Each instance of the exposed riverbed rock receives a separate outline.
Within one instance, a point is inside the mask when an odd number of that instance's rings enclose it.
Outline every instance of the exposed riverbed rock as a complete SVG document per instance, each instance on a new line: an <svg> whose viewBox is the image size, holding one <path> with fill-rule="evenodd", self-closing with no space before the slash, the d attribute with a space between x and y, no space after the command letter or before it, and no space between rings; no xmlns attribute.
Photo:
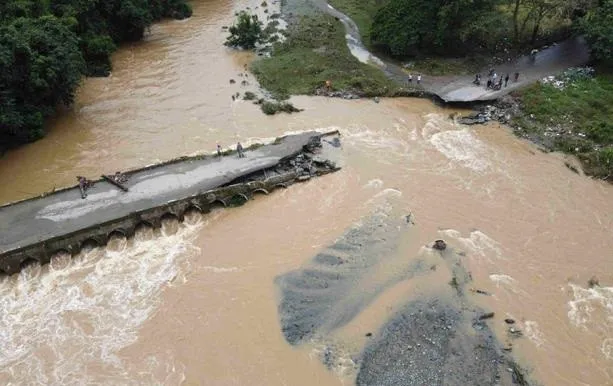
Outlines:
<svg viewBox="0 0 613 386"><path fill-rule="evenodd" d="M455 305L433 298L409 303L385 325L376 338L366 348L356 381L356 385L420 385L480 385L511 384L504 373L505 361L498 351L496 342L488 328L477 330L466 325L464 312Z"/></svg>
<svg viewBox="0 0 613 386"><path fill-rule="evenodd" d="M343 90L337 91L329 90L324 87L316 89L314 94L317 96L324 96L334 98L340 98L349 100L362 98L363 96L361 92L353 90Z"/></svg>
<svg viewBox="0 0 613 386"><path fill-rule="evenodd" d="M433 245L432 248L437 250L442 251L446 249L447 247L447 245L444 240L436 240Z"/></svg>
<svg viewBox="0 0 613 386"><path fill-rule="evenodd" d="M393 257L393 252L397 247L400 234L404 227L396 222L389 222L386 213L378 212L358 226L349 230L333 244L315 256L305 267L285 274L277 278L276 283L281 292L281 299L279 310L283 334L290 344L299 344L317 336L325 335L349 322L381 293L386 289L401 281L427 269L420 261L411 264L375 285L369 282L371 275Z"/></svg>

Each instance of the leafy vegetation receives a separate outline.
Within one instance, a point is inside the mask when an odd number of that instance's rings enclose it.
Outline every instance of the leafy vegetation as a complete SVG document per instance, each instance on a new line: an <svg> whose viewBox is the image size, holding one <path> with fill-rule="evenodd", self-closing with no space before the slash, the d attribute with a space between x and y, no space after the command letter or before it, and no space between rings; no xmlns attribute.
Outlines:
<svg viewBox="0 0 613 386"><path fill-rule="evenodd" d="M83 75L107 75L111 69L110 56L120 42L140 39L153 21L165 17L185 18L191 15L191 8L182 0L5 0L0 2L0 150L39 138L44 134L44 120L55 112L56 107L61 104L69 105L73 101L75 92Z"/></svg>
<svg viewBox="0 0 613 386"><path fill-rule="evenodd" d="M344 27L331 16L320 14L312 16L302 16L288 27L287 38L284 42L275 44L272 57L254 62L252 69L261 85L273 94L276 98L283 99L292 94L313 94L318 89L322 88L328 79L331 84L331 90L356 90L368 96L385 95L394 91L395 87L379 69L359 62L350 52L346 45Z"/></svg>
<svg viewBox="0 0 613 386"><path fill-rule="evenodd" d="M374 15L371 33L370 37L374 46L379 47L394 56L400 57L413 56L421 52L441 54L455 54L465 51L469 42L482 42L480 31L491 30L487 24L492 18L485 16L493 11L493 2L488 0L457 0L453 1L439 0L393 0L383 7ZM472 23L475 18L482 23Z"/></svg>
<svg viewBox="0 0 613 386"><path fill-rule="evenodd" d="M430 57L430 61L436 61L435 57L456 57L484 53L491 56L497 52L508 52L559 40L569 35L572 25L579 25L586 13L598 19L595 12L597 2L593 0L377 0L329 0L333 6L353 18L361 31L362 39L367 46L373 47L381 52L401 59ZM598 14L602 20L611 13L604 9ZM603 28L612 24L603 22Z"/></svg>
<svg viewBox="0 0 613 386"><path fill-rule="evenodd" d="M294 106L294 105L288 102L269 101L265 101L260 105L262 111L267 115L273 115L282 112L291 113L303 111Z"/></svg>
<svg viewBox="0 0 613 386"><path fill-rule="evenodd" d="M593 78L584 76L567 78L566 83L563 87L556 83L538 83L520 92L523 113L515 122L522 130L547 140L554 149L577 155L583 161L586 172L601 178L611 178L613 174L613 75L602 74Z"/></svg>
<svg viewBox="0 0 613 386"><path fill-rule="evenodd" d="M255 48L256 44L262 42L263 36L263 23L258 19L257 15L252 15L242 10L238 15L237 22L228 29L230 35L224 44L230 47L234 47L246 49L251 49Z"/></svg>
<svg viewBox="0 0 613 386"><path fill-rule="evenodd" d="M591 45L592 53L595 59L600 60L609 64L613 64L613 0L603 0L598 8L593 9L582 21L579 28Z"/></svg>

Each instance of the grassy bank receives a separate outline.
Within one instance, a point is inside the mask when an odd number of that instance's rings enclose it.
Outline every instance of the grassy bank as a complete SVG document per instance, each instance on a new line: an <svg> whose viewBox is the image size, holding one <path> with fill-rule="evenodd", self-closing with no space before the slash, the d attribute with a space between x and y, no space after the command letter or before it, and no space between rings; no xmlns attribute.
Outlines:
<svg viewBox="0 0 613 386"><path fill-rule="evenodd" d="M288 27L286 40L275 45L271 57L255 61L251 68L261 85L269 91L277 98L283 99L290 95L313 94L329 80L334 91L353 91L368 96L389 95L395 92L396 86L377 68L362 63L352 56L346 44L344 28L341 23L332 17L321 13L312 14L293 18Z"/></svg>
<svg viewBox="0 0 613 386"><path fill-rule="evenodd" d="M522 113L514 119L513 125L519 128L518 133L545 144L554 150L576 155L582 162L587 174L613 181L613 74L602 74L594 77L586 77L564 78L545 83L541 82L525 89L516 94L520 101Z"/></svg>

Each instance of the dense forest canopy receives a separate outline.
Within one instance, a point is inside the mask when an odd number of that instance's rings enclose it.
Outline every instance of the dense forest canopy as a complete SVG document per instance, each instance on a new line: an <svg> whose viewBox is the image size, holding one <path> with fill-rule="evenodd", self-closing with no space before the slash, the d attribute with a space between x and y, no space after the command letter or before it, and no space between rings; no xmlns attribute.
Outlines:
<svg viewBox="0 0 613 386"><path fill-rule="evenodd" d="M155 21L165 17L184 18L191 16L191 9L185 0L0 0L0 151L4 148L36 139L43 135L44 120L53 113L59 104L71 104L82 75L107 76L111 70L110 56L120 42L141 40L147 27Z"/></svg>
<svg viewBox="0 0 613 386"><path fill-rule="evenodd" d="M532 47L567 36L574 32L585 34L592 46L595 59L605 59L611 56L611 42L613 42L613 0L381 0L377 0L379 7L372 19L372 25L370 29L370 39L373 46L396 57L407 57L421 54L451 56L480 51L485 52Z"/></svg>

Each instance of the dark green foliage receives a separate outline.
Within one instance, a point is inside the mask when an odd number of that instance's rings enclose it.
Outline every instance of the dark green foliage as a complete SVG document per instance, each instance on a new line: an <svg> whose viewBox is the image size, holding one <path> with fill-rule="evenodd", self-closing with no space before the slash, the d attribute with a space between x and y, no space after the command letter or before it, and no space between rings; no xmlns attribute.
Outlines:
<svg viewBox="0 0 613 386"><path fill-rule="evenodd" d="M455 54L467 48L468 45L476 45L481 43L479 38L484 29L483 24L492 18L483 16L493 11L494 2L490 0L391 0L388 4L378 10L373 19L370 36L373 44L395 56L405 56L414 55L419 52L442 54Z"/></svg>
<svg viewBox="0 0 613 386"><path fill-rule="evenodd" d="M82 75L108 75L111 69L110 56L120 42L140 39L153 21L166 17L184 18L191 15L191 9L184 0L0 0L0 151L12 146L39 138L44 134L43 126L45 119L54 113L57 106L61 104L67 105L71 104Z"/></svg>
<svg viewBox="0 0 613 386"><path fill-rule="evenodd" d="M75 91L85 68L83 59L80 52L78 38L65 23L53 16L45 16L38 18L18 18L11 23L0 26L0 88L2 95L0 102L0 139L9 143L30 141L41 136L44 119L54 112L55 106L61 103L70 104L73 100Z"/></svg>
<svg viewBox="0 0 613 386"><path fill-rule="evenodd" d="M250 91L246 91L243 98L245 100L254 100L258 97L254 93Z"/></svg>
<svg viewBox="0 0 613 386"><path fill-rule="evenodd" d="M603 0L599 6L588 14L580 23L580 29L590 44L593 57L598 60L605 62L609 64L613 64L613 0Z"/></svg>
<svg viewBox="0 0 613 386"><path fill-rule="evenodd" d="M251 15L243 11L238 14L236 23L228 29L230 34L224 44L230 47L236 47L246 49L251 49L255 48L256 44L261 42L263 37L263 23L258 19L257 15Z"/></svg>
<svg viewBox="0 0 613 386"><path fill-rule="evenodd" d="M290 113L303 111L290 104L292 103L286 102L266 101L261 104L261 110L267 115L273 115L282 112Z"/></svg>

